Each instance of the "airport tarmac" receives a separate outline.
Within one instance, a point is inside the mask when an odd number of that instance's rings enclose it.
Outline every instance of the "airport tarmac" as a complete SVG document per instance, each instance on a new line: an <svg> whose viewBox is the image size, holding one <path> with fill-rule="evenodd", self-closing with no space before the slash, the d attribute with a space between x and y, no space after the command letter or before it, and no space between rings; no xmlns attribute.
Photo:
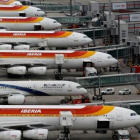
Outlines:
<svg viewBox="0 0 140 140"><path fill-rule="evenodd" d="M112 140L112 131L108 131L106 134L96 133L94 132L96 131L87 131L87 133L85 133L82 131L71 131L71 140ZM133 140L139 140L140 138L140 134L138 134L136 129L133 127L131 128L128 129L128 130L130 133L132 138L130 139ZM57 140L58 136L60 132L61 131L53 131L55 132L50 132L48 136L48 140Z"/></svg>

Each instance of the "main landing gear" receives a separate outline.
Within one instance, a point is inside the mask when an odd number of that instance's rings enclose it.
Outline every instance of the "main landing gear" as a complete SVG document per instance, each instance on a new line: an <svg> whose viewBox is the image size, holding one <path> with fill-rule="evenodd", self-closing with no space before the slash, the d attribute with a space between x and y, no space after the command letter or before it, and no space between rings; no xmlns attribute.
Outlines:
<svg viewBox="0 0 140 140"><path fill-rule="evenodd" d="M64 129L59 136L59 140L70 140L70 132L68 127L64 127Z"/></svg>

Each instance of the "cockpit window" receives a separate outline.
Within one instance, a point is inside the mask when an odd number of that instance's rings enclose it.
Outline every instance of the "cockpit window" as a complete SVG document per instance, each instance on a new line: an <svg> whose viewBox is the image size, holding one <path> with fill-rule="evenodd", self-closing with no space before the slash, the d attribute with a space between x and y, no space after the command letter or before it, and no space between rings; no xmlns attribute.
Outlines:
<svg viewBox="0 0 140 140"><path fill-rule="evenodd" d="M83 38L89 38L87 36L83 36Z"/></svg>
<svg viewBox="0 0 140 140"><path fill-rule="evenodd" d="M114 57L112 57L112 56L108 56L109 59Z"/></svg>
<svg viewBox="0 0 140 140"><path fill-rule="evenodd" d="M77 86L78 87L75 87L79 89L84 87L80 86Z"/></svg>
<svg viewBox="0 0 140 140"><path fill-rule="evenodd" d="M130 116L136 116L138 114L134 113L131 113Z"/></svg>
<svg viewBox="0 0 140 140"><path fill-rule="evenodd" d="M37 11L43 11L41 9L37 9Z"/></svg>
<svg viewBox="0 0 140 140"><path fill-rule="evenodd" d="M57 23L57 21L53 21L53 23Z"/></svg>

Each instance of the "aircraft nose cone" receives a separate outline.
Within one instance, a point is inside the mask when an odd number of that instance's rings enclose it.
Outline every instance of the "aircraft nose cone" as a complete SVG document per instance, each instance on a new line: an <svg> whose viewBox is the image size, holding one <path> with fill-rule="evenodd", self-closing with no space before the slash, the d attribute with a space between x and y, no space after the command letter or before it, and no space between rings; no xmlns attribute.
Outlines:
<svg viewBox="0 0 140 140"><path fill-rule="evenodd" d="M40 16L44 16L45 14L45 12L44 11L40 11L39 14Z"/></svg>
<svg viewBox="0 0 140 140"><path fill-rule="evenodd" d="M61 27L63 25L59 23L58 22L57 27Z"/></svg>
<svg viewBox="0 0 140 140"><path fill-rule="evenodd" d="M118 60L114 58L113 61L115 64L118 63Z"/></svg>
<svg viewBox="0 0 140 140"><path fill-rule="evenodd" d="M87 94L87 90L84 88L83 89L83 93L86 94Z"/></svg>
<svg viewBox="0 0 140 140"><path fill-rule="evenodd" d="M90 38L88 38L88 43L91 43L92 41L92 39Z"/></svg>

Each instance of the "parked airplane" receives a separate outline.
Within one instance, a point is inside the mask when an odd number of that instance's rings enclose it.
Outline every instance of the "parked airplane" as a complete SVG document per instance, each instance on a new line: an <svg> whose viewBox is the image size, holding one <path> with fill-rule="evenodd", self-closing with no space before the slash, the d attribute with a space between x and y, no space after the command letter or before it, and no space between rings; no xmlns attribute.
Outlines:
<svg viewBox="0 0 140 140"><path fill-rule="evenodd" d="M0 5L8 5L13 6L22 5L22 3L18 1L14 0L0 0Z"/></svg>
<svg viewBox="0 0 140 140"><path fill-rule="evenodd" d="M80 84L74 82L66 81L3 81L1 82L0 83L0 98L2 99L3 103L8 104L24 104L25 100L25 96L70 96L83 95L87 94L87 90L83 88Z"/></svg>
<svg viewBox="0 0 140 140"><path fill-rule="evenodd" d="M140 123L140 117L135 111L128 109L120 107L110 106L90 106L80 105L74 106L68 105L64 106L37 106L18 106L12 105L14 106L0 106L0 126L1 130L0 135L0 140L21 140L21 137L29 139L38 140L46 140L48 136L48 131L63 130L63 131L61 135L61 138L63 133L63 138L61 139L67 140L70 135L70 130L114 130L126 128L134 126Z"/></svg>
<svg viewBox="0 0 140 140"><path fill-rule="evenodd" d="M23 17L27 16L25 17L38 16L44 16L45 14L46 13L39 8L31 6L22 6L24 5L16 6L12 6L2 5L4 6L0 6L0 17L21 17L19 16Z"/></svg>
<svg viewBox="0 0 140 140"><path fill-rule="evenodd" d="M3 67L7 68L7 72L9 76L14 75L22 75L26 74L26 72L33 74L43 75L46 74L47 67L49 69L57 69L58 67L58 73L55 73L56 78L57 77L61 76L61 69L81 69L86 67L90 67L101 68L107 67L117 63L118 61L110 55L105 53L92 51L28 51L30 50L26 51L22 50L23 51L16 51L12 50L6 51L2 50L4 51L0 51L0 66Z"/></svg>
<svg viewBox="0 0 140 140"><path fill-rule="evenodd" d="M57 28L61 26L62 25L55 20L50 18L42 17L0 17L0 27L2 27L6 29L6 30L21 31L27 31L42 30L52 30Z"/></svg>
<svg viewBox="0 0 140 140"><path fill-rule="evenodd" d="M26 49L26 50L30 49L30 45L32 47L38 47L36 46L44 47L46 47L45 46L50 48L54 47L59 48L63 48L79 46L88 44L93 41L85 35L81 33L65 31L0 31L0 42L1 46L0 47L2 51L3 47L3 44L11 44L15 47L12 47L16 50L22 50ZM9 49L11 49L10 47Z"/></svg>

